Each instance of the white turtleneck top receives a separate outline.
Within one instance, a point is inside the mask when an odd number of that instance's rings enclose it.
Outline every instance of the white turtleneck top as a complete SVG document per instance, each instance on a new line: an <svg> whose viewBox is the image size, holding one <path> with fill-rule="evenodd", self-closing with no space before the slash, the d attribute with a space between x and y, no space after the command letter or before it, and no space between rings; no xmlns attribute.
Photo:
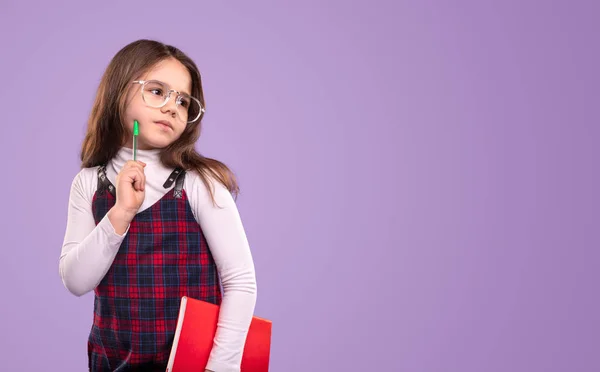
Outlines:
<svg viewBox="0 0 600 372"><path fill-rule="evenodd" d="M223 295L214 345L206 369L219 372L239 371L247 332L254 311L257 290L253 260L243 226L234 199L228 190L218 182L213 181L216 206L212 202L209 191L196 172L186 172L184 189L195 218L202 228L219 272L223 289ZM98 184L98 167L83 169L75 176L71 186L65 235L58 269L65 287L76 296L81 296L91 291L98 285L109 269L127 232L119 236L106 215L96 226L92 212L92 200ZM174 169L163 166L159 158L159 150L138 150L138 160L147 164L144 170L146 178L145 199L138 213L153 205L175 186L166 189L162 186ZM116 176L126 162L133 159L132 149L122 148L114 158L107 164L106 173L109 180L116 186Z"/></svg>

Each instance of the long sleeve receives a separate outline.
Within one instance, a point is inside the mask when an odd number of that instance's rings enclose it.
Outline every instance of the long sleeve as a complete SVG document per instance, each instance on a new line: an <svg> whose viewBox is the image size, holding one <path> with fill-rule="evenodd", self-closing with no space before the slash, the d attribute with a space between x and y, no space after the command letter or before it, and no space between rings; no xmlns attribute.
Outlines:
<svg viewBox="0 0 600 372"><path fill-rule="evenodd" d="M59 264L59 272L64 285L72 293L77 296L81 296L93 290L99 283L109 269L118 251L120 245L126 233L121 236L117 234L107 216L102 219L96 227L91 208L91 199L96 188L97 177L94 169L84 169L75 176L71 186L68 205L67 224Z"/></svg>
<svg viewBox="0 0 600 372"><path fill-rule="evenodd" d="M191 172L186 179L186 184L190 186L187 190L192 210L203 231L216 264L221 278L223 289L223 296L214 344L206 369L219 372L235 372L240 371L241 360L248 330L254 311L257 293L257 289L254 265L249 245L235 201L229 191L219 183L213 181L216 206L213 205L208 190L197 174Z"/></svg>

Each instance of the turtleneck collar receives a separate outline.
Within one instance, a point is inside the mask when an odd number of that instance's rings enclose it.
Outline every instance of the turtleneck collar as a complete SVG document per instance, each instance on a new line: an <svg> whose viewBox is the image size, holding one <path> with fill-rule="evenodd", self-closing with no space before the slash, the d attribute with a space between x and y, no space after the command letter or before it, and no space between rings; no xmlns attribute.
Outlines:
<svg viewBox="0 0 600 372"><path fill-rule="evenodd" d="M165 167L160 160L161 149L143 150L137 149L137 160L146 164L145 171L150 172L161 178L168 177L169 172L169 168ZM121 147L117 153L110 162L115 174L118 174L127 161L133 160L133 148Z"/></svg>
<svg viewBox="0 0 600 372"><path fill-rule="evenodd" d="M137 160L145 163L144 171L146 182L146 197L153 202L149 204L144 204L146 207L156 201L159 195L163 195L166 191L164 184L167 179L169 179L174 168L164 166L160 159L160 155L163 149L143 150L137 150ZM107 165L107 178L116 186L116 179L118 175L127 161L133 160L133 149L122 146L117 153Z"/></svg>
<svg viewBox="0 0 600 372"><path fill-rule="evenodd" d="M163 192L163 184L168 178L173 169L164 166L160 160L161 149L143 150L137 149L137 160L145 163L144 172L146 175L146 184L150 189L154 188ZM116 177L127 161L133 160L133 148L121 147L115 156L111 160L107 168L107 175L113 184L116 180Z"/></svg>
<svg viewBox="0 0 600 372"><path fill-rule="evenodd" d="M137 149L137 160L145 163L149 165L152 164L160 163L160 157L161 149L143 150ZM128 161L133 159L133 148L121 147L120 149L113 159L113 161L118 168L120 168Z"/></svg>

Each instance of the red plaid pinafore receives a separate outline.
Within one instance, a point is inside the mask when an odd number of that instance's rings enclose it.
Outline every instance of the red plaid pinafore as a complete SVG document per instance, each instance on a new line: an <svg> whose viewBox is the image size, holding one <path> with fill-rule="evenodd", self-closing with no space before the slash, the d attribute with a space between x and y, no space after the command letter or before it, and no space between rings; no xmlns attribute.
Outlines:
<svg viewBox="0 0 600 372"><path fill-rule="evenodd" d="M175 187L149 208L137 214L131 223L128 231L110 268L95 290L93 324L88 341L89 371L165 371L176 326L181 297L187 296L217 304L221 302L221 289L216 266L202 231L193 214L183 187L185 171L177 167L163 186L169 189L175 182ZM107 178L105 166L100 166L98 172L98 188L93 198L92 210L97 225L115 203L115 188Z"/></svg>

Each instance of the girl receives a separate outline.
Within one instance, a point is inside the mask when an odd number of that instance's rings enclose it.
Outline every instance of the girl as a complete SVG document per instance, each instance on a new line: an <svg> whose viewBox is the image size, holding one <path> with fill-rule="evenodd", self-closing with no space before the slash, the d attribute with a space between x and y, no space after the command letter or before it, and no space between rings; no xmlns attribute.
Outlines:
<svg viewBox="0 0 600 372"><path fill-rule="evenodd" d="M62 282L70 292L79 297L94 290L93 324L88 339L89 371L165 371L176 325L181 297L186 296L221 305L217 332L206 371L240 371L241 358L256 299L256 284L253 260L233 196L238 190L234 176L223 163L202 156L193 148L199 136L204 111L204 99L200 73L194 62L177 48L150 40L139 40L126 46L115 55L102 78L91 113L81 153L82 169L75 177L71 186L66 229L59 267ZM132 136L134 119L139 123L137 160L133 161Z"/></svg>

